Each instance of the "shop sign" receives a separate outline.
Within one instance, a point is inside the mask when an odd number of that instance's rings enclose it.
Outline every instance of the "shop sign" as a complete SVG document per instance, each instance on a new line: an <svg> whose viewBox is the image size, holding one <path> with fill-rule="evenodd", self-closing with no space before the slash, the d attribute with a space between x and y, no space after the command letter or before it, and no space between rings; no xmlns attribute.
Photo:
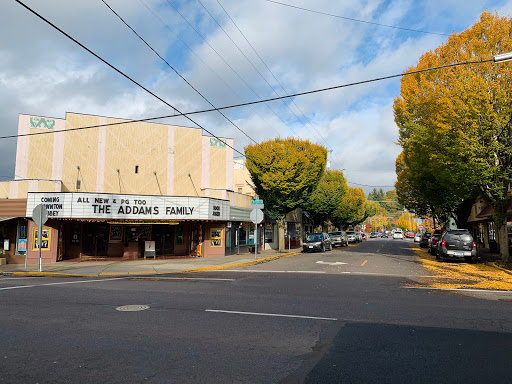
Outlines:
<svg viewBox="0 0 512 384"><path fill-rule="evenodd" d="M139 195L101 194L72 192L74 193L29 193L27 200L27 217L31 216L33 208L39 204L43 204L47 208L49 218L77 218L110 219L167 220L181 220L185 219L202 220L229 220L229 202L224 200L196 197L149 196Z"/></svg>
<svg viewBox="0 0 512 384"><path fill-rule="evenodd" d="M43 128L53 130L55 125L55 120L36 117L30 117L30 127L33 128Z"/></svg>

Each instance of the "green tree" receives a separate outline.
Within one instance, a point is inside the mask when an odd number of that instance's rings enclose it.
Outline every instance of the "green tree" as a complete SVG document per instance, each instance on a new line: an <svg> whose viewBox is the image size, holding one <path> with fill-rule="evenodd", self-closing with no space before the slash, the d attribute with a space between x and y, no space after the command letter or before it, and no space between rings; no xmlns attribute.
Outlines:
<svg viewBox="0 0 512 384"><path fill-rule="evenodd" d="M476 64L429 71L402 77L401 96L394 103L395 120L399 128L400 137L399 142L403 149L403 164L397 185L398 196L405 202L404 197L407 193L421 204L430 203L434 211L438 209L447 213L454 212L478 191L495 207L494 220L497 227L502 259L508 260L508 249L506 229L506 212L511 203L510 186L512 182L512 69L509 63L497 64L486 62ZM424 54L412 71L456 62L486 60L497 54L512 51L512 18L501 17L485 11L473 26L458 34L452 34L447 42L433 51ZM436 200L436 190L439 200L443 195L445 207ZM420 162L427 169L419 170ZM430 188L430 191L420 192L424 188Z"/></svg>
<svg viewBox="0 0 512 384"><path fill-rule="evenodd" d="M343 198L341 203L334 213L334 219L336 223L344 227L356 225L362 223L366 217L366 201L364 192L362 188L355 188L348 186L347 192Z"/></svg>
<svg viewBox="0 0 512 384"><path fill-rule="evenodd" d="M307 207L306 207L314 217L316 223L322 223L327 220L332 218L336 210L341 203L344 196L347 192L347 184L342 172L337 170L327 170L322 177L317 187L310 197Z"/></svg>
<svg viewBox="0 0 512 384"><path fill-rule="evenodd" d="M246 159L246 166L249 172L257 194L264 201L266 214L277 221L279 229L279 250L284 252L284 219L286 214L296 208L306 206L312 193L316 188L325 170L327 159L327 150L322 146L313 144L306 140L291 138L283 139L277 138L257 144L248 145L245 149Z"/></svg>

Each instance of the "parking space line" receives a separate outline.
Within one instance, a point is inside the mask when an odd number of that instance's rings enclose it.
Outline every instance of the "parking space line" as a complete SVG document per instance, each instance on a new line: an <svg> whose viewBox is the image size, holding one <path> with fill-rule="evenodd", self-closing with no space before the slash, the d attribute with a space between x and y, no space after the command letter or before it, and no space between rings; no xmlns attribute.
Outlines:
<svg viewBox="0 0 512 384"><path fill-rule="evenodd" d="M204 311L209 312L223 313L232 314L253 315L257 316L280 317L292 318L307 319L320 320L335 321L339 320L337 318L315 317L311 316L291 315L281 314L263 313L247 312L235 311L221 310L207 309Z"/></svg>
<svg viewBox="0 0 512 384"><path fill-rule="evenodd" d="M103 279L89 280L77 281L61 282L51 283L32 285L16 286L8 287L4 287L0 288L0 290L10 290L15 289L28 288L42 286L58 285L82 283L97 282L126 279L125 277L120 277L122 278L111 278Z"/></svg>
<svg viewBox="0 0 512 384"><path fill-rule="evenodd" d="M365 260L361 265L362 266L364 266L367 262L369 260Z"/></svg>

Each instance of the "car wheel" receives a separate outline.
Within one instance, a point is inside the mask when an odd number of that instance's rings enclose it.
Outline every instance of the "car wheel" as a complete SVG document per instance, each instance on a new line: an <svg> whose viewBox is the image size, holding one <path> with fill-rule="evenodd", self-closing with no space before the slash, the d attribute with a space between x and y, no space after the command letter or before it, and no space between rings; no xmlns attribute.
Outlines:
<svg viewBox="0 0 512 384"><path fill-rule="evenodd" d="M437 253L439 254L436 254L436 260L439 262L443 262L444 260L444 259L441 254Z"/></svg>

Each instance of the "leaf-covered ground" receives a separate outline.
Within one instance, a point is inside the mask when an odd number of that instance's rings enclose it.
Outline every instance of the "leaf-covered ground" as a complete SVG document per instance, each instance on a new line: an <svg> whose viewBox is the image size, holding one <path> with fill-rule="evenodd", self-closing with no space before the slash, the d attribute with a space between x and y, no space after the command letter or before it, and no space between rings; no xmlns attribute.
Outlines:
<svg viewBox="0 0 512 384"><path fill-rule="evenodd" d="M427 287L455 289L460 288L486 289L493 290L512 290L512 271L506 271L497 267L492 263L486 265L481 263L471 264L455 260L455 261L438 262L435 257L429 254L426 249L419 248L417 244L413 244L415 254L420 260L424 268L428 270L429 274L437 277L428 279L421 279L420 284Z"/></svg>

